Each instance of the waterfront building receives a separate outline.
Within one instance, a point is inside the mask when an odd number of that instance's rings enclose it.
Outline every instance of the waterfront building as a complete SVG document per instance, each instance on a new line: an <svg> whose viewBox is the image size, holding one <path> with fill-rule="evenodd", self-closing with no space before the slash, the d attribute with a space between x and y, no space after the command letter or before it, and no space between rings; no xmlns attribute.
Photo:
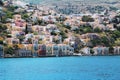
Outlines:
<svg viewBox="0 0 120 80"><path fill-rule="evenodd" d="M117 55L120 54L120 47L118 46L114 46L116 47L112 47L114 48L114 52L113 53Z"/></svg>
<svg viewBox="0 0 120 80"><path fill-rule="evenodd" d="M62 55L66 55L67 53L67 46L64 44L60 44L58 45L59 47L59 55L61 56Z"/></svg>
<svg viewBox="0 0 120 80"><path fill-rule="evenodd" d="M42 44L39 44L38 48L39 46L38 52L38 56L46 56L46 45Z"/></svg>
<svg viewBox="0 0 120 80"><path fill-rule="evenodd" d="M20 49L18 50L19 52L19 57L32 57L32 51L30 50L24 49Z"/></svg>
<svg viewBox="0 0 120 80"><path fill-rule="evenodd" d="M69 46L69 54L72 55L74 54L74 48Z"/></svg>
<svg viewBox="0 0 120 80"><path fill-rule="evenodd" d="M98 47L94 47L93 49L94 51L94 55L108 55L109 53L109 47L105 47L99 46Z"/></svg>
<svg viewBox="0 0 120 80"><path fill-rule="evenodd" d="M95 47L93 48L94 54L95 55L101 55L102 53L102 49L99 47Z"/></svg>
<svg viewBox="0 0 120 80"><path fill-rule="evenodd" d="M74 51L74 48L69 46L70 45L62 44L50 44L46 46L46 54L49 55L63 56L66 55L73 55Z"/></svg>
<svg viewBox="0 0 120 80"><path fill-rule="evenodd" d="M92 54L90 52L90 48L89 47L85 47L82 49L80 50L84 53L82 54L88 55Z"/></svg>
<svg viewBox="0 0 120 80"><path fill-rule="evenodd" d="M22 49L21 47L18 51L18 56L16 57L32 57L33 56L32 49L33 48L32 44L23 44Z"/></svg>
<svg viewBox="0 0 120 80"><path fill-rule="evenodd" d="M39 48L38 41L36 38L34 41L33 39L33 57L38 57L38 52Z"/></svg>
<svg viewBox="0 0 120 80"><path fill-rule="evenodd" d="M74 48L69 46L70 45L63 44L59 44L55 47L59 48L55 50L58 55L58 56L71 55L74 53ZM54 53L54 48L53 51Z"/></svg>
<svg viewBox="0 0 120 80"><path fill-rule="evenodd" d="M59 46L55 44L54 46L53 44L53 54L57 56L59 56Z"/></svg>
<svg viewBox="0 0 120 80"><path fill-rule="evenodd" d="M109 47L103 47L102 51L103 49L103 55L108 55L109 53Z"/></svg>
<svg viewBox="0 0 120 80"><path fill-rule="evenodd" d="M66 54L63 55L73 55L74 53L74 48L68 45L65 45L66 49L65 50L67 51L63 52Z"/></svg>
<svg viewBox="0 0 120 80"><path fill-rule="evenodd" d="M47 44L46 47L46 56L54 55L53 54L53 45L51 44Z"/></svg>

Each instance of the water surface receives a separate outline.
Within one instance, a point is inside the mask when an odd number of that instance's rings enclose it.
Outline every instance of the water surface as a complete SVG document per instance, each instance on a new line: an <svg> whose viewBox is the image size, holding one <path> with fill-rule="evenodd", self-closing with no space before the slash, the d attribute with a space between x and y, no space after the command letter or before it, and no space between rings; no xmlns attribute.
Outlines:
<svg viewBox="0 0 120 80"><path fill-rule="evenodd" d="M95 56L96 57L70 57L52 58L20 58L14 59L16 58L10 59L0 59L0 80L120 80L120 63L119 65L120 60L120 56L103 56L99 57Z"/></svg>

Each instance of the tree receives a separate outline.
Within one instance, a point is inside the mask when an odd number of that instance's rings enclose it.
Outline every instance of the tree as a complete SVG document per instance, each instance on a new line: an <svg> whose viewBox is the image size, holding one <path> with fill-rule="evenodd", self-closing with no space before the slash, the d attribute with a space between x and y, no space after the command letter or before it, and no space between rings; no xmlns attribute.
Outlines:
<svg viewBox="0 0 120 80"><path fill-rule="evenodd" d="M6 30L7 28L7 26L2 24L0 24L0 32L2 32Z"/></svg>
<svg viewBox="0 0 120 80"><path fill-rule="evenodd" d="M83 42L79 39L81 38L77 37L75 39L75 43L70 45L73 46L76 53L79 53L80 49L83 48Z"/></svg>
<svg viewBox="0 0 120 80"><path fill-rule="evenodd" d="M26 19L25 20L29 18L28 14L26 13L24 14L22 14L22 19Z"/></svg>
<svg viewBox="0 0 120 80"><path fill-rule="evenodd" d="M14 44L13 47L13 49L18 50L19 48L20 47L16 44Z"/></svg>
<svg viewBox="0 0 120 80"><path fill-rule="evenodd" d="M3 38L5 38L7 34L7 32L6 29L7 31L7 26L6 25L0 24L0 36Z"/></svg>
<svg viewBox="0 0 120 80"><path fill-rule="evenodd" d="M110 43L107 37L106 36L102 36L104 37L101 37L101 42L106 46L110 46Z"/></svg>
<svg viewBox="0 0 120 80"><path fill-rule="evenodd" d="M28 26L26 24L25 30L25 34L28 34Z"/></svg>
<svg viewBox="0 0 120 80"><path fill-rule="evenodd" d="M118 46L120 46L120 38L117 38L116 42L115 40L115 45Z"/></svg>
<svg viewBox="0 0 120 80"><path fill-rule="evenodd" d="M112 54L114 54L114 49L111 45L109 48L109 52Z"/></svg>
<svg viewBox="0 0 120 80"><path fill-rule="evenodd" d="M0 40L0 44L3 44L3 40Z"/></svg>
<svg viewBox="0 0 120 80"><path fill-rule="evenodd" d="M99 29L101 28L98 28L98 27L94 29L94 32L99 33L103 31Z"/></svg>
<svg viewBox="0 0 120 80"><path fill-rule="evenodd" d="M94 22L94 19L90 16L83 16L82 19L83 22Z"/></svg>
<svg viewBox="0 0 120 80"><path fill-rule="evenodd" d="M0 6L3 6L4 5L2 1L3 0L0 0Z"/></svg>
<svg viewBox="0 0 120 80"><path fill-rule="evenodd" d="M92 49L90 49L90 53L93 55L94 54L94 50Z"/></svg>
<svg viewBox="0 0 120 80"><path fill-rule="evenodd" d="M32 40L33 39L29 38L28 39L29 44L32 44Z"/></svg>
<svg viewBox="0 0 120 80"><path fill-rule="evenodd" d="M80 29L76 29L73 31L77 34L81 33L80 32Z"/></svg>
<svg viewBox="0 0 120 80"><path fill-rule="evenodd" d="M68 25L64 25L62 26L70 30L71 28L72 27Z"/></svg>
<svg viewBox="0 0 120 80"><path fill-rule="evenodd" d="M39 20L37 21L39 25L42 25L43 21L44 20Z"/></svg>
<svg viewBox="0 0 120 80"><path fill-rule="evenodd" d="M0 11L0 21L3 22L3 16L4 18L6 14L4 12Z"/></svg>
<svg viewBox="0 0 120 80"><path fill-rule="evenodd" d="M90 41L91 42L93 46L101 45L101 40L99 39L95 39Z"/></svg>
<svg viewBox="0 0 120 80"><path fill-rule="evenodd" d="M67 34L66 36L65 32L61 31L59 34L62 36L62 40L63 42L66 37L67 39Z"/></svg>
<svg viewBox="0 0 120 80"><path fill-rule="evenodd" d="M53 31L51 33L51 35L57 36L56 35L58 34Z"/></svg>
<svg viewBox="0 0 120 80"><path fill-rule="evenodd" d="M38 35L38 32L34 32L34 35Z"/></svg>
<svg viewBox="0 0 120 80"><path fill-rule="evenodd" d="M65 33L68 33L68 30L66 28Z"/></svg>
<svg viewBox="0 0 120 80"><path fill-rule="evenodd" d="M90 27L86 27L83 29L84 33L91 33L93 31Z"/></svg>
<svg viewBox="0 0 120 80"><path fill-rule="evenodd" d="M75 33L80 34L90 33L93 32L93 27L92 29L91 25L87 24L86 25L82 25L78 27L80 28L74 30Z"/></svg>
<svg viewBox="0 0 120 80"><path fill-rule="evenodd" d="M22 35L20 35L16 37L20 40L20 45L22 42L22 41L26 38Z"/></svg>
<svg viewBox="0 0 120 80"><path fill-rule="evenodd" d="M120 37L120 31L116 30L111 32L110 33L112 38L116 39L115 40Z"/></svg>
<svg viewBox="0 0 120 80"><path fill-rule="evenodd" d="M4 11L6 15L5 16L3 19L7 20L5 19L9 18L13 18L14 12L7 10L8 11Z"/></svg>
<svg viewBox="0 0 120 80"><path fill-rule="evenodd" d="M119 24L120 22L119 18L120 20L120 15L115 16L112 20L112 23L117 24Z"/></svg>
<svg viewBox="0 0 120 80"><path fill-rule="evenodd" d="M54 38L53 41L54 42L57 44L59 44L60 40L59 42L59 39Z"/></svg>
<svg viewBox="0 0 120 80"><path fill-rule="evenodd" d="M14 54L14 50L13 47L9 47L5 48L5 54L9 54L13 55Z"/></svg>

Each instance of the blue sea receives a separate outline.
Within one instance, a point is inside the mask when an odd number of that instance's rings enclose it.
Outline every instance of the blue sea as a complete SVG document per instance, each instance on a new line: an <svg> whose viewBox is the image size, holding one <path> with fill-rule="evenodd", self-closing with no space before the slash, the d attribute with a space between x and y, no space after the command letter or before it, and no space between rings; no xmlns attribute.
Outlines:
<svg viewBox="0 0 120 80"><path fill-rule="evenodd" d="M120 56L98 56L100 57L95 56L91 57L90 56L88 56L83 57L65 57L41 58L18 58L4 59L0 59L0 80L120 80Z"/></svg>

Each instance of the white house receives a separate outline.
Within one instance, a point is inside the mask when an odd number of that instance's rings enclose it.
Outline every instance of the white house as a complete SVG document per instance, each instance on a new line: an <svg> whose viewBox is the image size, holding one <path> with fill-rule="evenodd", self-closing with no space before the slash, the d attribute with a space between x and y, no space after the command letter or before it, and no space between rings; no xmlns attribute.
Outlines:
<svg viewBox="0 0 120 80"><path fill-rule="evenodd" d="M32 51L31 50L23 49L19 49L19 57L32 57Z"/></svg>
<svg viewBox="0 0 120 80"><path fill-rule="evenodd" d="M120 47L118 46L113 47L114 49L114 54L120 54Z"/></svg>
<svg viewBox="0 0 120 80"><path fill-rule="evenodd" d="M81 51L86 55L90 55L90 48L88 47L84 47Z"/></svg>
<svg viewBox="0 0 120 80"><path fill-rule="evenodd" d="M94 55L108 55L109 53L109 47L105 47L99 46L98 47L94 47L93 49L94 51Z"/></svg>

